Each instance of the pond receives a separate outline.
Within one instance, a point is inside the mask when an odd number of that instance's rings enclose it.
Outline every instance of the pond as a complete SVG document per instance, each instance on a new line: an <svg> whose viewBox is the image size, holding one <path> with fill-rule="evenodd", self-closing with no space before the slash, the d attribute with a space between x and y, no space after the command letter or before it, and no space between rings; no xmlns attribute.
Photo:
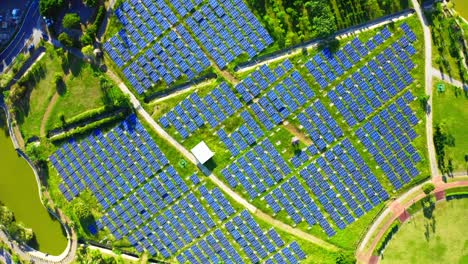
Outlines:
<svg viewBox="0 0 468 264"><path fill-rule="evenodd" d="M17 221L24 223L25 226L32 229L36 238L35 248L40 251L52 255L60 255L65 249L67 245L66 234L61 225L54 217L49 214L47 210L41 203L39 196L39 192L34 173L26 161L18 155L8 134L5 122L4 110L0 109L0 164L1 168L0 173L0 201L6 205L14 214Z"/></svg>
<svg viewBox="0 0 468 264"><path fill-rule="evenodd" d="M452 0L455 5L455 10L466 20L468 20L468 1L466 0Z"/></svg>

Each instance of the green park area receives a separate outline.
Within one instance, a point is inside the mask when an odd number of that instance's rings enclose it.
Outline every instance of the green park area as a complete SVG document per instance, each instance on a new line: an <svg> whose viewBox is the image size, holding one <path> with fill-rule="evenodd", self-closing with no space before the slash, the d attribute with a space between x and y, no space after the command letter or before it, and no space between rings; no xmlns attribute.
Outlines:
<svg viewBox="0 0 468 264"><path fill-rule="evenodd" d="M121 92L109 80L105 78L102 72L94 66L70 54L46 45L46 50L43 56L21 80L11 88L7 97L7 101L12 109L25 141L37 137L43 138L52 130L66 126L69 122L86 113L101 113L108 109L118 105L123 96Z"/></svg>
<svg viewBox="0 0 468 264"><path fill-rule="evenodd" d="M442 164L442 170L449 172L453 172L466 171L468 167L468 134L464 125L468 119L468 96L466 92L461 89L447 83L439 81L435 81L433 95L433 108L434 114L433 119L435 143L439 161L439 168ZM444 91L439 91L438 87L444 87Z"/></svg>
<svg viewBox="0 0 468 264"><path fill-rule="evenodd" d="M443 201L437 203L430 209L422 210L413 215L410 220L402 225L396 233L392 237L383 253L381 260L381 264L400 263L457 263L461 264L468 263L468 241L466 236L468 229L466 222L466 217L468 214L468 199L455 199L447 202Z"/></svg>

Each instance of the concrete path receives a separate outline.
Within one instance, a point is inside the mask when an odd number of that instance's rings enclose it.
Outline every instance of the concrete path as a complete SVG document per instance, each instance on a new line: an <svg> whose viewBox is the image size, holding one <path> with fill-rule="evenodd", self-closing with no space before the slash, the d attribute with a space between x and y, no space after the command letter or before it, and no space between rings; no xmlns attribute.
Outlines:
<svg viewBox="0 0 468 264"><path fill-rule="evenodd" d="M468 89L468 84L465 84L458 80L454 79L450 76L447 75L443 73L439 70L435 68L432 68L432 73L433 77L435 77L439 79L449 83L457 87L465 89Z"/></svg>
<svg viewBox="0 0 468 264"><path fill-rule="evenodd" d="M438 170L434 144L433 143L433 124L432 122L433 118L432 103L432 92L433 88L432 83L432 40L431 33L428 22L418 1L416 0L412 0L412 3L417 14L422 27L423 28L425 53L424 52L425 60L425 93L429 96L428 105L428 110L426 114L426 136L427 144L430 166L430 171L432 176L436 178L437 181L442 181L442 177L440 175Z"/></svg>

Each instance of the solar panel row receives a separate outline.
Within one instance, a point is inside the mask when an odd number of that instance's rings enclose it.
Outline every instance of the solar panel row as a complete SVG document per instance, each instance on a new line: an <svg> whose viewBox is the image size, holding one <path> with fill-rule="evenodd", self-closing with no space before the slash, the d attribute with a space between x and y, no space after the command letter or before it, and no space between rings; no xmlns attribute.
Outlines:
<svg viewBox="0 0 468 264"><path fill-rule="evenodd" d="M356 134L367 149L373 156L377 163L382 169L396 190L403 188L401 187L410 182L412 178L416 177L419 173L415 166L417 162L421 161L421 157L411 143L417 136L417 134L412 127L416 125L419 121L408 105L414 98L411 92L407 91L403 96L398 98L395 103L391 104L380 112L356 131Z"/></svg>
<svg viewBox="0 0 468 264"><path fill-rule="evenodd" d="M232 188L236 188L240 183L251 199L255 198L261 193L265 192L267 188L270 188L291 172L289 167L270 141L265 139L235 161L220 172Z"/></svg>
<svg viewBox="0 0 468 264"><path fill-rule="evenodd" d="M322 52L315 55L312 60L307 62L304 66L307 68L321 88L324 89L334 81L340 77L355 64L357 63L370 52L385 42L384 41L391 37L391 33L387 28L385 28L375 35L364 44L357 38L355 38L350 42L333 54L327 47Z"/></svg>
<svg viewBox="0 0 468 264"><path fill-rule="evenodd" d="M166 114L161 117L159 121L164 128L172 126L176 129L183 139L187 138L199 128L205 125L206 121L212 129L217 126L233 114L242 107L242 104L227 84L223 82L203 98L200 98L196 92L192 93L188 98L186 98Z"/></svg>
<svg viewBox="0 0 468 264"><path fill-rule="evenodd" d="M216 63L221 69L225 68L228 64L243 53L247 53L250 58L262 51L268 46L273 43L273 40L242 0L235 0L231 1L211 1L207 4L203 6L186 19L186 22L197 38L202 44Z"/></svg>

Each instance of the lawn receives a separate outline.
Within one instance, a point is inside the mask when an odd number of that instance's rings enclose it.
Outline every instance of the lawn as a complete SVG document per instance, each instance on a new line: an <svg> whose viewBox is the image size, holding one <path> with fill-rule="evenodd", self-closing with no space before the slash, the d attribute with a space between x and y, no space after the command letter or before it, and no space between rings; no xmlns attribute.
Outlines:
<svg viewBox="0 0 468 264"><path fill-rule="evenodd" d="M447 202L438 202L431 218L426 218L421 211L417 213L406 223L401 226L397 233L393 236L383 254L381 263L468 263L468 241L466 237L468 230L466 223L466 216L468 213L468 199L460 199Z"/></svg>
<svg viewBox="0 0 468 264"><path fill-rule="evenodd" d="M450 136L453 137L453 144L445 147L447 161L451 158L454 170L455 171L466 171L468 167L468 164L464 156L468 154L468 136L466 124L466 120L468 120L468 95L458 88L449 84L438 80L434 82L433 101L433 118L434 126L440 123ZM438 93L436 87L438 83L444 83L446 91L442 93Z"/></svg>
<svg viewBox="0 0 468 264"><path fill-rule="evenodd" d="M102 98L103 94L99 86L99 77L100 73L90 65L81 61L77 61L77 68L79 68L79 73L75 75L71 73L66 83L66 91L60 98L54 106L49 119L48 119L46 128L51 129L55 128L61 124L60 115L64 115L66 120L72 117L89 110L100 107L104 105Z"/></svg>
<svg viewBox="0 0 468 264"><path fill-rule="evenodd" d="M455 39L453 27L452 25L455 25L455 19L446 16L442 12L425 13L429 22L431 31L433 47L432 52L432 62L434 67L453 78L462 81L466 71L462 65L461 60L458 59L458 53L461 49Z"/></svg>
<svg viewBox="0 0 468 264"><path fill-rule="evenodd" d="M17 106L18 110L17 119L23 136L26 140L34 136L40 136L41 123L55 93L58 92L58 97L54 105L51 107L48 120L44 120L46 131L61 125L60 115L63 115L67 119L89 110L104 106L103 95L99 85L99 77L101 73L90 65L71 55L65 55L65 59L51 46L47 45L45 55L40 62L43 74L38 74L34 77L35 81L27 84L30 90ZM62 75L63 83L62 89L57 90L54 80L56 73Z"/></svg>

